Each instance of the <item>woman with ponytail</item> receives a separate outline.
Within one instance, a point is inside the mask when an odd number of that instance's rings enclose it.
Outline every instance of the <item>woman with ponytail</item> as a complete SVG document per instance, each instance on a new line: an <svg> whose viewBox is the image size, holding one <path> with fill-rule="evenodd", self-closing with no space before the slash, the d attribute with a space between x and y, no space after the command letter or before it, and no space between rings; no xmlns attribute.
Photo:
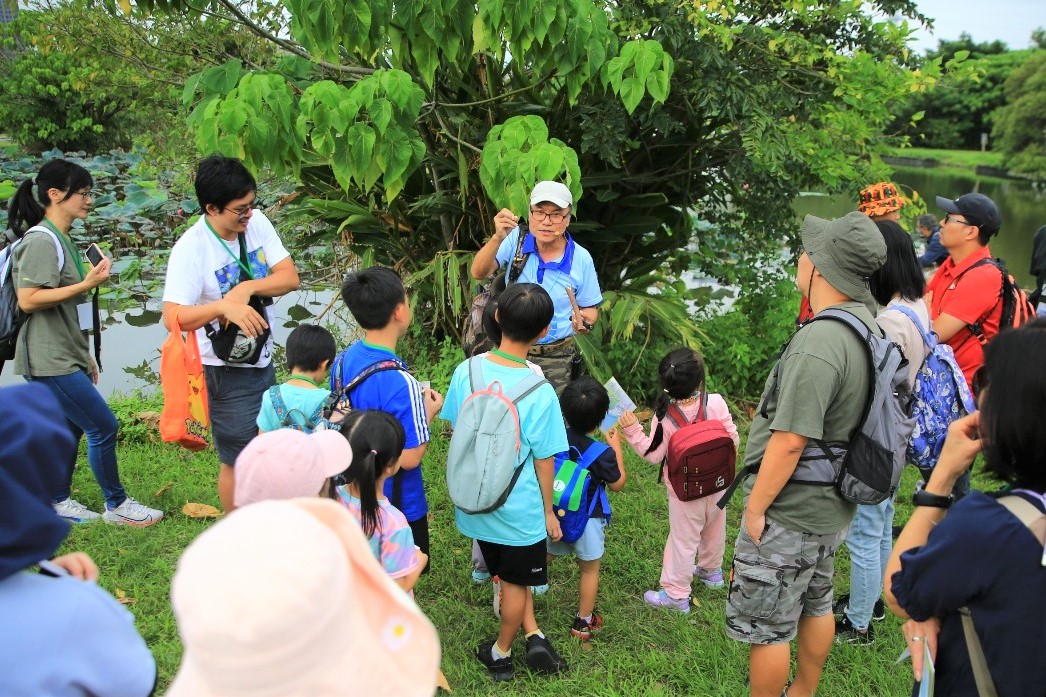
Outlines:
<svg viewBox="0 0 1046 697"><path fill-rule="evenodd" d="M70 429L77 439L86 434L88 463L105 496L105 513L98 514L69 496L76 455L52 466L65 468L62 489L53 501L56 512L71 522L84 523L102 518L106 523L145 526L158 522L164 513L138 503L126 494L119 478L116 455L117 419L95 387L100 369L90 354L85 330L91 327L91 309L85 294L108 280L112 261L104 256L95 266L87 262L68 232L76 219L86 220L92 200L92 177L85 167L56 158L45 164L35 178L22 183L9 203L9 225L19 241L12 254L12 270L19 308L28 316L18 335L14 359L17 374L44 385L57 397Z"/></svg>
<svg viewBox="0 0 1046 697"><path fill-rule="evenodd" d="M645 592L644 599L650 605L689 613L692 581L695 574L707 588L724 587L722 564L725 548L725 511L717 507L718 496L708 496L684 502L677 497L666 475L665 478L668 503L670 533L664 551L660 589ZM739 442L738 433L724 399L718 394L706 394L704 362L696 350L679 347L663 358L659 366L659 383L662 389L656 398L650 436L646 435L632 412L626 412L619 421L622 432L635 451L648 461L663 466L671 437L682 425L667 416L669 405L674 404L690 423L703 411L703 418L720 420L733 440L735 449Z"/></svg>
<svg viewBox="0 0 1046 697"><path fill-rule="evenodd" d="M411 592L427 562L427 556L415 546L412 531L403 513L394 506L384 494L384 482L399 470L399 459L405 445L405 432L399 420L384 411L372 410L353 410L342 420L341 431L352 449L352 464L346 471L332 479L332 497L344 504L361 525L375 556L389 575L406 591Z"/></svg>

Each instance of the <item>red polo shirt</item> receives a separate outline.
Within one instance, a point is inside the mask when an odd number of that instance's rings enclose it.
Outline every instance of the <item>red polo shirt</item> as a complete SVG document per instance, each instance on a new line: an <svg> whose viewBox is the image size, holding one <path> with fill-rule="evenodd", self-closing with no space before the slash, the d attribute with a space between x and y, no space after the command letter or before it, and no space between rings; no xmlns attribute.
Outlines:
<svg viewBox="0 0 1046 697"><path fill-rule="evenodd" d="M971 254L956 265L950 256L943 262L929 283L926 291L933 293L929 316L933 322L942 314L947 314L969 324L981 321L985 338L990 340L998 333L1002 310L1000 296L1002 280L999 270L993 266L984 265L964 274L972 265L983 259L991 258L990 248L986 246ZM968 384L972 384L973 373L983 364L983 346L967 327L959 330L947 343L953 349L957 363L963 372Z"/></svg>

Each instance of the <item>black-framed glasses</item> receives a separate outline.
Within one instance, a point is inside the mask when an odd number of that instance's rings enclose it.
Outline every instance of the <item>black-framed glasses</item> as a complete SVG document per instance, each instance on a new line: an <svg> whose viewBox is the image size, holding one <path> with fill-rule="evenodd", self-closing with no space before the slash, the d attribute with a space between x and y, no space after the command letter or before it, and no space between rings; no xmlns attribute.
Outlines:
<svg viewBox="0 0 1046 697"><path fill-rule="evenodd" d="M250 203L233 208L223 207L222 210L232 212L239 218L243 218L248 217L253 210L257 208L265 208L266 206L257 198Z"/></svg>
<svg viewBox="0 0 1046 697"><path fill-rule="evenodd" d="M946 224L951 222L955 222L963 225L972 226L972 223L966 220L962 220L955 218L950 214L946 214L944 219Z"/></svg>
<svg viewBox="0 0 1046 697"><path fill-rule="evenodd" d="M562 223L565 220L570 216L570 210L565 211L547 212L537 209L530 209L530 217L533 222L543 222L548 220L556 224Z"/></svg>
<svg viewBox="0 0 1046 697"><path fill-rule="evenodd" d="M82 197L85 199L92 198L94 197L93 190L87 189L88 190L76 191L70 195L77 195Z"/></svg>

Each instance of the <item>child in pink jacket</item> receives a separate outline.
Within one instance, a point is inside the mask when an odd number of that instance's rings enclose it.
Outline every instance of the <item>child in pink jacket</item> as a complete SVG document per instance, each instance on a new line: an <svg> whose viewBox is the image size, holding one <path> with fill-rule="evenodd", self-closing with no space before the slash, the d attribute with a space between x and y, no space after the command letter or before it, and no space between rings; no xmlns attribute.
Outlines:
<svg viewBox="0 0 1046 697"><path fill-rule="evenodd" d="M725 547L726 522L725 511L716 506L719 495L712 495L686 502L680 501L665 475L668 504L670 532L665 546L659 590L646 591L644 600L651 605L685 613L689 611L692 582L695 574L709 588L724 587L722 564ZM635 451L648 461L663 466L670 438L679 429L666 415L669 404L675 404L690 421L696 417L704 401L705 369L700 353L688 347L671 351L661 362L659 368L659 380L662 390L655 403L655 412L651 425L651 435L647 436L633 413L625 413L618 422L622 432ZM721 421L737 448L739 441L738 434L727 406L720 394L707 394L706 418Z"/></svg>

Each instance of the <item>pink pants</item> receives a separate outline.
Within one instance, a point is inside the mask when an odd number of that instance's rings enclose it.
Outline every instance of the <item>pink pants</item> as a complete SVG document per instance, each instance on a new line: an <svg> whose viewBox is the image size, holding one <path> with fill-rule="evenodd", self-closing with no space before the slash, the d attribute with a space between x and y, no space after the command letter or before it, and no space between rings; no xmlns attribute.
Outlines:
<svg viewBox="0 0 1046 697"><path fill-rule="evenodd" d="M672 599L690 598L696 557L698 567L708 571L713 571L721 568L725 549L726 525L726 512L715 505L722 494L715 494L687 502L679 501L666 477L670 532L664 549L662 574L659 583Z"/></svg>

